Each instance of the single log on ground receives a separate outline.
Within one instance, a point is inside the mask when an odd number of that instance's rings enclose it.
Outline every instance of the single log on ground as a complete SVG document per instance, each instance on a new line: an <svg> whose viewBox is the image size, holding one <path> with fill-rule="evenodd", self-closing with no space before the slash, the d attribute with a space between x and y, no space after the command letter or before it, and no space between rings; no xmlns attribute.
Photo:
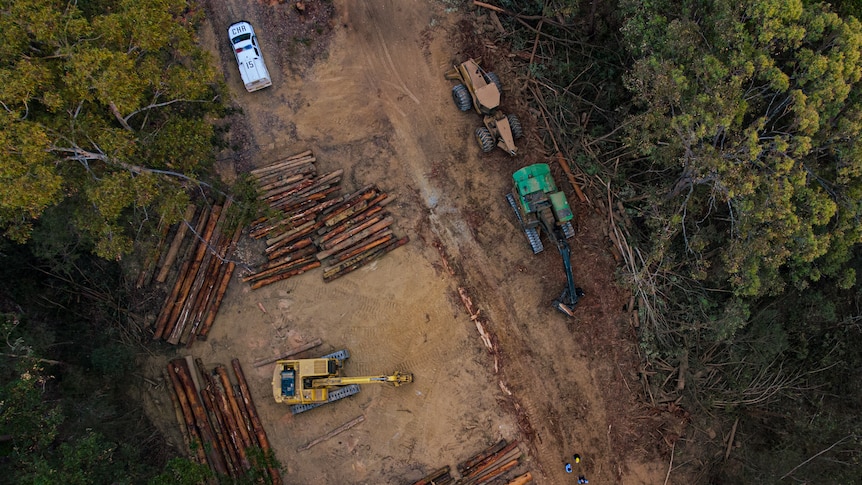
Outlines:
<svg viewBox="0 0 862 485"><path fill-rule="evenodd" d="M193 204L189 204L181 222L180 222L173 240L159 272L155 280L160 283L164 283L170 269L174 262L196 211L196 206Z"/></svg>
<svg viewBox="0 0 862 485"><path fill-rule="evenodd" d="M318 338L301 346L284 352L274 357L259 359L254 362L253 367L257 368L267 364L275 362L278 360L286 359L290 357L310 349L322 345L322 339Z"/></svg>

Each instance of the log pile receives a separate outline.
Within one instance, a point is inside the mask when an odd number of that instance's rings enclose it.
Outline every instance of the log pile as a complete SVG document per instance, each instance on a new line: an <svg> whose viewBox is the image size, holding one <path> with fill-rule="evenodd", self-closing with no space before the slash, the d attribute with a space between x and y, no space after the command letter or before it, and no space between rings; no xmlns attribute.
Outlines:
<svg viewBox="0 0 862 485"><path fill-rule="evenodd" d="M220 364L208 372L200 359L194 359L194 365L190 365L186 359L178 358L169 362L167 372L174 391L172 397L178 409L177 413L184 440L193 454L192 458L200 463L208 465L218 477L228 477L234 481L244 476L251 468L266 469L273 484L282 484L280 472L267 458L260 464L248 451L258 447L265 457L271 455L271 448L265 431L262 427L237 358L232 360L232 365L238 386L234 386L225 367Z"/></svg>
<svg viewBox="0 0 862 485"><path fill-rule="evenodd" d="M356 270L408 242L408 237L396 238L391 227L394 221L384 208L395 199L371 184L350 195L342 195L340 185L343 170L318 175L312 151L307 151L251 171L259 190L259 199L267 203L271 214L254 221L249 232L252 238L265 239L267 261L242 279L254 289L291 277L322 266L324 281L330 281Z"/></svg>
<svg viewBox="0 0 862 485"><path fill-rule="evenodd" d="M519 449L517 440L510 443L505 440L500 441L476 455L458 465L459 478L453 477L449 466L435 470L421 479L413 483L413 485L478 485L487 484L499 479L502 475L518 466L520 462L521 453ZM532 475L528 472L513 479L513 483L525 484L532 480Z"/></svg>
<svg viewBox="0 0 862 485"><path fill-rule="evenodd" d="M205 207L198 216L193 228L189 229L191 223L181 222L156 280L164 282L187 234L191 233L192 239L172 287L155 322L154 339L162 339L174 345L184 344L190 347L196 339L205 340L210 330L236 265L230 260L241 234L241 226L229 232L227 217L230 199L223 205L213 205L211 209ZM192 219L194 211L193 205L187 212L188 220Z"/></svg>

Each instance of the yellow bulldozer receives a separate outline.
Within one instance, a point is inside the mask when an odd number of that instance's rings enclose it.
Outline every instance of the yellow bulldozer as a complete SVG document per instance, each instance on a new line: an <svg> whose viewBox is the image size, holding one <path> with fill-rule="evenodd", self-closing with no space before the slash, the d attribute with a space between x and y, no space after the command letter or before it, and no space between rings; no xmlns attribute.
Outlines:
<svg viewBox="0 0 862 485"><path fill-rule="evenodd" d="M272 383L275 402L291 405L291 413L298 414L314 408L359 393L361 384L382 383L391 383L396 387L413 381L412 374L396 372L390 375L374 376L344 377L340 375L345 361L350 355L346 349L314 359L284 360L276 361Z"/></svg>
<svg viewBox="0 0 862 485"><path fill-rule="evenodd" d="M447 79L459 81L452 89L452 97L457 107L462 111L468 111L471 107L483 117L484 126L476 129L475 136L483 152L490 152L496 145L514 157L517 153L515 139L523 137L523 130L519 120L514 114L505 114L499 109L502 95L502 86L498 76L494 73L486 71L480 67L478 62L472 59L468 60L453 67L446 75Z"/></svg>

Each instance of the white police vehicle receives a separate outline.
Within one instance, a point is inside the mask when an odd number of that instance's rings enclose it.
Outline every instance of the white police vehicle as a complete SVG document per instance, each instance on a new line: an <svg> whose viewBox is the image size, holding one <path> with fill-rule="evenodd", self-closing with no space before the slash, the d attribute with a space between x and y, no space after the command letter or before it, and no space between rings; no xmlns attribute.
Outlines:
<svg viewBox="0 0 862 485"><path fill-rule="evenodd" d="M232 24L228 29L229 37L233 51L235 55L243 82L248 92L253 92L271 86L272 82L260 51L256 35L250 23L243 21Z"/></svg>

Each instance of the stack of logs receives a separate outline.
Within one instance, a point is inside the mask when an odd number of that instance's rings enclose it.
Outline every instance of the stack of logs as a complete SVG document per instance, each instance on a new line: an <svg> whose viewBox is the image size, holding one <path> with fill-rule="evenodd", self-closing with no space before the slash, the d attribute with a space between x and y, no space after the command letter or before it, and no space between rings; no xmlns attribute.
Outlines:
<svg viewBox="0 0 862 485"><path fill-rule="evenodd" d="M270 458L272 454L269 442L250 394L247 382L237 359L231 360L238 387L234 387L224 366L218 365L210 373L205 369L201 360L187 357L171 360L167 367L168 378L175 392L171 394L185 443L197 462L208 465L220 477L229 477L234 480L243 476L254 467L258 469L266 468L272 483L277 485L282 483L280 473ZM259 447L264 458L264 463L256 462L256 455L250 456L248 451Z"/></svg>
<svg viewBox="0 0 862 485"><path fill-rule="evenodd" d="M239 226L230 234L226 233L227 223L226 219L231 203L229 199L224 205L214 205L210 208L204 207L198 217L193 229L192 240L172 288L155 323L154 339L162 339L174 345L182 343L190 347L196 339L206 340L236 265L229 260L235 249L243 228ZM164 282L184 240L194 213L192 205L187 212L187 218L180 223L157 281Z"/></svg>
<svg viewBox="0 0 862 485"><path fill-rule="evenodd" d="M486 484L500 478L501 475L517 466L521 456L517 440L509 443L505 440L500 440L499 442L462 463L458 465L460 480L452 477L450 467L446 466L436 470L412 485L477 485ZM532 480L532 475L528 472L504 483L517 484L526 484Z"/></svg>
<svg viewBox="0 0 862 485"><path fill-rule="evenodd" d="M373 186L368 186L350 195L340 195L340 183L343 171L339 170L318 176L312 151L307 151L250 172L259 187L260 197L278 215L263 217L255 221L250 229L250 236L257 239L266 238L266 253L268 261L243 278L254 289L300 274L311 269L323 266L323 279L328 282L353 271L408 242L408 237L396 238L390 227L394 220L382 209L395 199Z"/></svg>

